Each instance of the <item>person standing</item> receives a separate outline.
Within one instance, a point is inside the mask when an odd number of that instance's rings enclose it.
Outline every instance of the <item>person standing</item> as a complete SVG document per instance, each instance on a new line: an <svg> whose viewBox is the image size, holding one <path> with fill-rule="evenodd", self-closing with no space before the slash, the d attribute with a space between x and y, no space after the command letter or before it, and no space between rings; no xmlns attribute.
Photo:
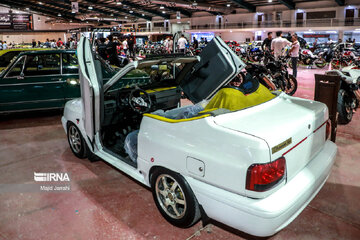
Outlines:
<svg viewBox="0 0 360 240"><path fill-rule="evenodd" d="M269 52L271 49L271 43L273 39L272 38L272 32L268 32L268 37L263 41L262 46L262 50L264 51L268 50Z"/></svg>
<svg viewBox="0 0 360 240"><path fill-rule="evenodd" d="M197 41L196 37L193 37L193 45L194 49L197 49L199 46L198 39Z"/></svg>
<svg viewBox="0 0 360 240"><path fill-rule="evenodd" d="M105 43L105 38L100 38L100 39L97 49L100 56L105 60L107 60L107 56L106 51L107 45Z"/></svg>
<svg viewBox="0 0 360 240"><path fill-rule="evenodd" d="M185 53L186 45L187 44L189 43L187 41L184 36L185 35L181 35L181 36L178 41L177 45L179 50L179 52L184 53Z"/></svg>
<svg viewBox="0 0 360 240"><path fill-rule="evenodd" d="M128 44L129 52L129 56L134 58L135 57L134 46L135 45L134 36L130 36Z"/></svg>
<svg viewBox="0 0 360 240"><path fill-rule="evenodd" d="M293 75L296 79L297 75L297 64L299 55L300 45L298 41L298 38L296 33L293 33L292 36L292 42L290 52L289 50L290 54L292 63Z"/></svg>
<svg viewBox="0 0 360 240"><path fill-rule="evenodd" d="M62 48L64 44L61 39L62 38L59 38L56 44L58 48Z"/></svg>
<svg viewBox="0 0 360 240"><path fill-rule="evenodd" d="M275 58L277 58L282 55L283 50L286 46L290 46L292 44L288 40L282 37L282 31L275 32L277 37L271 42L271 49L272 51L273 49Z"/></svg>
<svg viewBox="0 0 360 240"><path fill-rule="evenodd" d="M169 53L171 53L173 52L173 45L174 43L172 37L169 37L169 42L168 43L169 49L168 47L169 51L168 49Z"/></svg>
<svg viewBox="0 0 360 240"><path fill-rule="evenodd" d="M128 42L126 37L122 43L123 48L125 55L128 55Z"/></svg>
<svg viewBox="0 0 360 240"><path fill-rule="evenodd" d="M4 50L8 48L6 41L3 41L2 48Z"/></svg>
<svg viewBox="0 0 360 240"><path fill-rule="evenodd" d="M117 53L117 45L114 41L113 43L113 36L111 35L109 35L108 38L109 41L107 45L106 46L106 54L107 54L109 58L108 59L111 65L112 64L120 67L120 64Z"/></svg>

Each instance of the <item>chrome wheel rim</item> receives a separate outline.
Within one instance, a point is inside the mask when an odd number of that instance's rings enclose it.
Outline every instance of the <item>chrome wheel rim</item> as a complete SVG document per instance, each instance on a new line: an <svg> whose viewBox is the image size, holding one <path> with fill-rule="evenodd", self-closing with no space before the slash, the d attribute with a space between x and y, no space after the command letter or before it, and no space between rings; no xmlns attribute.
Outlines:
<svg viewBox="0 0 360 240"><path fill-rule="evenodd" d="M157 178L155 185L155 188L157 199L161 207L167 215L174 219L178 219L182 218L185 214L187 206L185 196L183 190L179 184L174 178L169 175L165 174L160 174Z"/></svg>
<svg viewBox="0 0 360 240"><path fill-rule="evenodd" d="M69 132L68 136L69 142L71 146L71 147L75 153L79 153L81 150L81 141L80 134L76 127L74 126L70 126L69 128Z"/></svg>

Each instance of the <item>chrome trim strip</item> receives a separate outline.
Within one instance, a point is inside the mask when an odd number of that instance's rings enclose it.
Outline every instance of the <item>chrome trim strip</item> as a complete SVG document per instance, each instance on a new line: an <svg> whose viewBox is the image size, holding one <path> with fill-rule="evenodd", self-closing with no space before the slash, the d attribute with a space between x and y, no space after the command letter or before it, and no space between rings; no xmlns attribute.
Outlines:
<svg viewBox="0 0 360 240"><path fill-rule="evenodd" d="M27 85L45 84L49 84L64 83L67 81L65 80L61 80L63 81L46 82L40 82L28 83L24 83L8 84L0 84L0 87L12 86Z"/></svg>
<svg viewBox="0 0 360 240"><path fill-rule="evenodd" d="M7 113L25 112L35 111L42 110L49 110L62 109L65 107L54 107L50 108L38 108L30 109L16 110L4 111L0 111L0 114Z"/></svg>
<svg viewBox="0 0 360 240"><path fill-rule="evenodd" d="M25 101L12 102L4 103L0 103L0 106L4 106L16 104L27 104L40 103L49 102L62 101L66 99L63 98L59 98L57 99L53 99L41 100Z"/></svg>

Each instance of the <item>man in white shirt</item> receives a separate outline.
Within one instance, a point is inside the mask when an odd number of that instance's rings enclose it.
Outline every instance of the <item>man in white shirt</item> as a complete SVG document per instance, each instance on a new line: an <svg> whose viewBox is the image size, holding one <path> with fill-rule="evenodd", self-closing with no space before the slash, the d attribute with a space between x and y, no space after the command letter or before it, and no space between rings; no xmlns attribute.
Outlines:
<svg viewBox="0 0 360 240"><path fill-rule="evenodd" d="M177 45L178 45L179 52L185 53L186 44L188 44L187 40L185 39L184 35L181 35L181 36L178 41Z"/></svg>
<svg viewBox="0 0 360 240"><path fill-rule="evenodd" d="M126 56L128 53L128 43L126 38L122 43L124 52Z"/></svg>
<svg viewBox="0 0 360 240"><path fill-rule="evenodd" d="M290 54L292 63L293 75L296 79L297 75L297 63L299 55L300 45L298 41L298 38L296 33L293 33L292 36L292 43L290 51L289 50Z"/></svg>
<svg viewBox="0 0 360 240"><path fill-rule="evenodd" d="M290 46L291 44L292 43L287 40L288 39L282 38L282 31L275 32L277 37L271 42L271 49L272 51L273 49L275 58L277 58L282 55L283 50L286 46Z"/></svg>

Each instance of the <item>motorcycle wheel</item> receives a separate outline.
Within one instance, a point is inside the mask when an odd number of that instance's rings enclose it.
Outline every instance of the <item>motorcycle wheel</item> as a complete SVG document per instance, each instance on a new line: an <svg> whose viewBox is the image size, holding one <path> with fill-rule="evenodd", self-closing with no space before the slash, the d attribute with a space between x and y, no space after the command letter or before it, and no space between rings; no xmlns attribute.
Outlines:
<svg viewBox="0 0 360 240"><path fill-rule="evenodd" d="M353 111L351 108L351 98L348 93L344 89L340 89L338 95L337 109L339 114L338 116L338 120L339 124L348 124L352 119L353 115Z"/></svg>
<svg viewBox="0 0 360 240"><path fill-rule="evenodd" d="M324 68L326 66L326 62L325 59L321 58L319 59L318 59L314 62L317 67L320 68Z"/></svg>
<svg viewBox="0 0 360 240"><path fill-rule="evenodd" d="M297 80L293 75L289 75L288 79L287 77L286 80L285 93L291 96L296 92L297 88L298 85Z"/></svg>

